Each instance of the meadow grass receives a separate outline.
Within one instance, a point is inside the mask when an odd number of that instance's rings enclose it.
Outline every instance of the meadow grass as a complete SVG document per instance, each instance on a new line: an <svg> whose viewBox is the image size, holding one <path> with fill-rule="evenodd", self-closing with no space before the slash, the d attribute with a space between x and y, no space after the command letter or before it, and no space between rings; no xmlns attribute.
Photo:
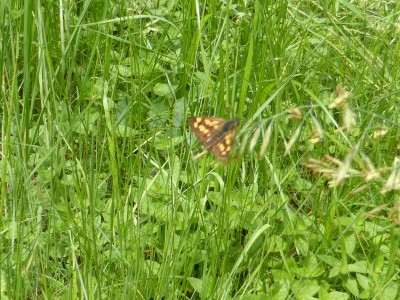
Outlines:
<svg viewBox="0 0 400 300"><path fill-rule="evenodd" d="M400 181L399 142L400 6L396 1L47 1L3 1L0 5L2 108L1 138L0 297L6 299L270 299L398 299L400 295L399 266ZM241 121L231 159L224 163L208 154L192 160L201 150L201 145L190 131L186 120L193 116L239 117Z"/></svg>

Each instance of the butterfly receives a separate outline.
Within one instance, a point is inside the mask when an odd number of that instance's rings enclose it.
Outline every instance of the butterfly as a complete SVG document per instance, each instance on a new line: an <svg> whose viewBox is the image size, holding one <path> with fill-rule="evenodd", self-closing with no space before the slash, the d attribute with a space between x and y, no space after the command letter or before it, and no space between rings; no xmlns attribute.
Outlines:
<svg viewBox="0 0 400 300"><path fill-rule="evenodd" d="M232 149L237 128L240 123L240 119L237 118L230 120L214 117L193 117L188 119L188 121L192 130L196 135L198 140L202 143L204 148L214 156L222 160L227 160L229 157ZM192 158L194 159L198 157Z"/></svg>

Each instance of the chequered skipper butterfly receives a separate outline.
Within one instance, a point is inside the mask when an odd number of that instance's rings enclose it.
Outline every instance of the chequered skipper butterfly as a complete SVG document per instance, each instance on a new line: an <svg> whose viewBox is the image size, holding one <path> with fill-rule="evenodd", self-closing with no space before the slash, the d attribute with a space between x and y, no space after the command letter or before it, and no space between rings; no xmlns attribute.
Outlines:
<svg viewBox="0 0 400 300"><path fill-rule="evenodd" d="M208 151L214 156L222 160L227 160L233 147L234 139L237 128L241 120L237 118L231 120L227 120L222 118L210 117L193 117L188 119L190 125L192 130L196 135L199 141L203 144L204 148Z"/></svg>

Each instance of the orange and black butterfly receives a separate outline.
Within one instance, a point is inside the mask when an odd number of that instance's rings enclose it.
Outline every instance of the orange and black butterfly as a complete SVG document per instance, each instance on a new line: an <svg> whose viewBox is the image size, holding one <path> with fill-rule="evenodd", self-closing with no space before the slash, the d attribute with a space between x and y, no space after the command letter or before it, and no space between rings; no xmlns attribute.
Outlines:
<svg viewBox="0 0 400 300"><path fill-rule="evenodd" d="M192 130L196 135L198 139L203 145L204 148L208 151L214 156L222 160L226 160L229 158L231 151L233 147L235 135L237 128L240 123L240 119L236 118L231 120L227 120L222 118L210 117L193 117L188 119L188 121Z"/></svg>

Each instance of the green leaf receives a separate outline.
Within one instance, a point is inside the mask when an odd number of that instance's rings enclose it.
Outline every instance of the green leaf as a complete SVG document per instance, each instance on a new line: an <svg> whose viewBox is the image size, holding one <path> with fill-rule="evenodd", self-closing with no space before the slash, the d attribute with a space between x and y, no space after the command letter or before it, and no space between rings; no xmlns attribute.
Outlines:
<svg viewBox="0 0 400 300"><path fill-rule="evenodd" d="M357 273L356 276L358 282L361 288L363 288L365 290L370 291L373 285L373 283L370 278L359 273Z"/></svg>
<svg viewBox="0 0 400 300"><path fill-rule="evenodd" d="M387 284L384 288L381 299L390 300L394 299L392 300L398 299L399 287L399 282L398 280L396 281L392 281L387 283Z"/></svg>
<svg viewBox="0 0 400 300"><path fill-rule="evenodd" d="M303 276L310 278L320 277L319 276L325 273L324 269L320 267L320 263L315 256L312 255L304 261L303 266L304 267L299 268L296 272L298 275Z"/></svg>
<svg viewBox="0 0 400 300"><path fill-rule="evenodd" d="M175 94L174 92L175 92L178 86L179 85L174 85L172 86L168 84L162 83L158 83L154 85L153 90L153 91L157 96L168 97L172 98Z"/></svg>
<svg viewBox="0 0 400 300"><path fill-rule="evenodd" d="M359 291L358 284L356 280L352 279L348 278L350 279L345 279L344 284L344 285L355 297L359 297Z"/></svg>
<svg viewBox="0 0 400 300"><path fill-rule="evenodd" d="M281 280L281 281L273 283L270 288L269 291L269 296L270 299L279 300L287 300L290 293L290 282L287 280Z"/></svg>
<svg viewBox="0 0 400 300"><path fill-rule="evenodd" d="M320 289L320 287L317 281L315 280L300 280L295 282L294 282L292 286L292 290L294 294L297 299L312 299L313 296L317 294Z"/></svg>
<svg viewBox="0 0 400 300"><path fill-rule="evenodd" d="M348 264L347 269L348 272L364 273L368 273L369 271L368 262L366 261L358 261L353 264Z"/></svg>

